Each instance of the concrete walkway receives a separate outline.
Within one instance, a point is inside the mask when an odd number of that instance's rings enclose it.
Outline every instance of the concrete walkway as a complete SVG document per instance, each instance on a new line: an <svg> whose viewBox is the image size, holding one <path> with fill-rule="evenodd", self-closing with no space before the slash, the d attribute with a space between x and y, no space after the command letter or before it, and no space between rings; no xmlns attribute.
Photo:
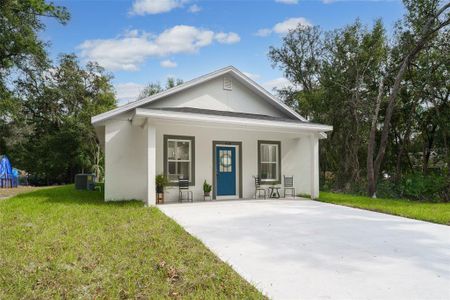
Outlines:
<svg viewBox="0 0 450 300"><path fill-rule="evenodd" d="M367 211L306 200L247 200L163 205L158 208L174 219L193 235L200 239L223 260L227 262L241 275L271 298L280 299L450 299L450 227Z"/></svg>

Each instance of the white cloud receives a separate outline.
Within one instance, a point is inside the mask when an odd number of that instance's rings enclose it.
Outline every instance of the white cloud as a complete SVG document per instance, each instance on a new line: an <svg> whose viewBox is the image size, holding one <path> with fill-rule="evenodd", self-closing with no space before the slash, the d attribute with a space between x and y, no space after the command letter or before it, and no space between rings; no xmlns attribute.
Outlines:
<svg viewBox="0 0 450 300"><path fill-rule="evenodd" d="M275 2L286 4L298 4L298 0L275 0Z"/></svg>
<svg viewBox="0 0 450 300"><path fill-rule="evenodd" d="M289 30L295 29L299 26L304 27L308 27L313 25L309 22L309 21L302 17L298 17L300 18L291 18L284 21L276 24L273 28L273 31L279 34L285 34L289 32Z"/></svg>
<svg viewBox="0 0 450 300"><path fill-rule="evenodd" d="M265 37L271 34L272 33L272 29L264 28L263 29L259 29L255 34L256 36Z"/></svg>
<svg viewBox="0 0 450 300"><path fill-rule="evenodd" d="M267 28L260 29L254 34L261 37L264 37L269 35L273 32L277 33L281 35L286 34L291 30L295 29L299 26L306 27L312 26L312 24L306 19L302 17L297 17L299 18L290 18L276 24L271 29Z"/></svg>
<svg viewBox="0 0 450 300"><path fill-rule="evenodd" d="M289 80L283 77L279 77L279 78L274 79L266 82L261 85L267 90L272 92L275 89L280 89L290 87L294 86L293 85Z"/></svg>
<svg viewBox="0 0 450 300"><path fill-rule="evenodd" d="M231 44L236 43L240 41L240 39L239 35L233 32L227 33L222 32L215 34L215 39L220 43L227 44Z"/></svg>
<svg viewBox="0 0 450 300"><path fill-rule="evenodd" d="M260 78L260 75L258 74L248 72L244 72L242 73L253 80L256 80Z"/></svg>
<svg viewBox="0 0 450 300"><path fill-rule="evenodd" d="M199 29L195 27L183 25L178 25L164 31L155 39L153 43L158 50L158 55L162 55L180 53L193 53L197 52L200 48L208 45L212 43L214 35L214 31Z"/></svg>
<svg viewBox="0 0 450 300"><path fill-rule="evenodd" d="M120 83L115 85L117 99L119 100L118 103L119 106L135 100L136 100L139 95L139 94L144 87L144 86L145 85L132 82L127 82L129 83Z"/></svg>
<svg viewBox="0 0 450 300"><path fill-rule="evenodd" d="M186 0L135 0L130 11L130 14L137 15L156 14L168 12L176 8L182 7Z"/></svg>
<svg viewBox="0 0 450 300"><path fill-rule="evenodd" d="M173 68L177 67L177 63L173 61L169 60L164 60L160 62L161 67L168 68Z"/></svg>
<svg viewBox="0 0 450 300"><path fill-rule="evenodd" d="M201 7L196 4L191 5L188 9L188 12L193 13L197 13L201 11L202 9Z"/></svg>
<svg viewBox="0 0 450 300"><path fill-rule="evenodd" d="M135 30L128 31L123 35L110 39L87 40L78 46L82 58L86 61L95 61L107 69L112 70L136 71L145 60L150 57L159 57L182 53L195 53L201 48L212 44L215 40L220 43L224 43L228 44L238 42L241 38L235 33L215 33L212 31L184 25L178 25L163 31L158 35L153 35L146 32Z"/></svg>

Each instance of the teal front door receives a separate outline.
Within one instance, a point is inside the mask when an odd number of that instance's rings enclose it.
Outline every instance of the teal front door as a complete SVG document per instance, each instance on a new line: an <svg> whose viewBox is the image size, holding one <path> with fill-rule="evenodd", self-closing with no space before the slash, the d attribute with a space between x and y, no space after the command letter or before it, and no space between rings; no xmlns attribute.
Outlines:
<svg viewBox="0 0 450 300"><path fill-rule="evenodd" d="M236 148L228 146L216 146L216 164L217 186L217 196L232 196L236 195Z"/></svg>

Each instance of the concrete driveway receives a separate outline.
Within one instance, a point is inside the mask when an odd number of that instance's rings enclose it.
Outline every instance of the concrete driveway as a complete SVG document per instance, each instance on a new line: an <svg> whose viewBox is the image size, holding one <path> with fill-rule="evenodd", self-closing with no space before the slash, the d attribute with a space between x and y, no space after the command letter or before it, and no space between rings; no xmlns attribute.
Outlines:
<svg viewBox="0 0 450 300"><path fill-rule="evenodd" d="M450 227L393 216L306 200L248 200L161 205L159 209L174 219L193 235L198 238L223 260L229 263L237 272L271 298L278 299L450 299Z"/></svg>

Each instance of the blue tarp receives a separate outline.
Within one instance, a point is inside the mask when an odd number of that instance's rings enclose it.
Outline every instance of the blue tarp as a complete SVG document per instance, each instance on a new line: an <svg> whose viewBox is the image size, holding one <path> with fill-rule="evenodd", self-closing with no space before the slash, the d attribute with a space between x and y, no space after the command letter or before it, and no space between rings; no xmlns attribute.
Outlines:
<svg viewBox="0 0 450 300"><path fill-rule="evenodd" d="M0 188L9 187L17 187L18 183L19 173L17 169L13 169L9 160L7 156L3 155L4 156L0 156Z"/></svg>

